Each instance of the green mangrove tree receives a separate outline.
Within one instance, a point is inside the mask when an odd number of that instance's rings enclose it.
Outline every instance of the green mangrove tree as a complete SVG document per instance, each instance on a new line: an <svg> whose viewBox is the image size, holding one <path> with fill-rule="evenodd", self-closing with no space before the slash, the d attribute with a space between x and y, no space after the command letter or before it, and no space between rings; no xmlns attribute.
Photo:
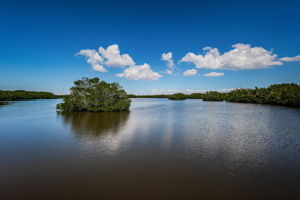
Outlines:
<svg viewBox="0 0 300 200"><path fill-rule="evenodd" d="M63 97L63 103L57 105L57 109L66 112L78 112L82 111L99 112L108 112L128 110L132 101L128 98L127 94L118 83L107 83L104 81L102 81L98 78L91 78L93 79L86 78L82 78L82 80L78 80L74 82L74 86L70 90L71 94Z"/></svg>

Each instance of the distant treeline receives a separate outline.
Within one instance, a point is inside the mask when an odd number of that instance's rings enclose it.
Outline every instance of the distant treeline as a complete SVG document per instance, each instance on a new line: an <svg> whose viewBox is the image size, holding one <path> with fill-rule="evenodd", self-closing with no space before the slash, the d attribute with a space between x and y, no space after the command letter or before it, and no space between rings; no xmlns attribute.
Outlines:
<svg viewBox="0 0 300 200"><path fill-rule="evenodd" d="M179 100L192 99L196 99L211 100L213 100L209 98L214 94L217 94L218 96L222 95L223 97L224 93L214 92L208 92L206 93L196 93L188 94L178 93L172 94L166 95L168 94L152 95L139 95L129 94L128 97L131 98L167 98L171 100ZM215 97L213 97L214 99L214 101L221 101L225 99L221 98L223 99L215 99Z"/></svg>
<svg viewBox="0 0 300 200"><path fill-rule="evenodd" d="M225 95L225 99L228 101L233 102L243 102L250 103L269 104L282 105L291 106L300 106L300 85L296 84L276 84L266 88L244 89L237 89L230 92Z"/></svg>
<svg viewBox="0 0 300 200"><path fill-rule="evenodd" d="M300 85L291 83L292 84L275 84L265 88L243 89L236 89L226 93L221 93L216 91L212 91L204 93L200 93L184 94L180 93L168 95L167 94L153 95L137 95L129 94L128 97L131 98L167 98L171 100L198 99L202 99L205 101L217 101L240 102L247 103L270 104L278 105L295 106L300 107ZM26 100L29 99L48 99L61 98L69 95L56 95L52 93L48 92L40 92L19 90L11 91L6 91L0 90L0 101Z"/></svg>
<svg viewBox="0 0 300 200"><path fill-rule="evenodd" d="M22 90L8 91L0 90L0 101L11 101L20 100L39 99L51 99L60 98L63 96L61 95L56 95L50 92L36 91L28 91Z"/></svg>
<svg viewBox="0 0 300 200"><path fill-rule="evenodd" d="M130 98L167 98L171 100L197 99L202 99L205 101L218 101L239 102L248 103L269 104L291 106L300 106L300 85L291 83L293 84L275 84L270 86L266 88L242 89L236 89L231 91L227 93L221 93L216 91L212 91L205 93L200 93L184 94L180 93L169 95L163 95L165 94L159 95L129 95Z"/></svg>

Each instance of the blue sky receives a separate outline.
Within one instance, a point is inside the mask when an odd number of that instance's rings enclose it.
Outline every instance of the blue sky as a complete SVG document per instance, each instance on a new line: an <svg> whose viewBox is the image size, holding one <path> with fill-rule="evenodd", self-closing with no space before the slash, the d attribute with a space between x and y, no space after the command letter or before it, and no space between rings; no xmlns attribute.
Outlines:
<svg viewBox="0 0 300 200"><path fill-rule="evenodd" d="M74 80L84 77L97 77L109 82L119 82L129 93L144 94L178 91L190 92L194 91L217 90L245 87L266 86L276 83L300 83L300 51L300 1L257 1L253 0L239 1L174 1L153 0L149 1L12 1L1 2L0 9L0 89L9 90L20 89L49 91L60 94L67 93ZM165 62L161 57L165 52ZM102 46L102 53L98 50Z"/></svg>

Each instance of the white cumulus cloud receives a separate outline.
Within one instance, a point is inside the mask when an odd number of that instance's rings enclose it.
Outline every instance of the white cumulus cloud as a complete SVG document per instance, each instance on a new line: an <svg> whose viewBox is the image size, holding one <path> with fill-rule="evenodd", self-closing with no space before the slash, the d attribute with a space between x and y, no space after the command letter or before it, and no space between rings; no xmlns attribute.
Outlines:
<svg viewBox="0 0 300 200"><path fill-rule="evenodd" d="M193 69L189 69L191 70L187 70L182 74L185 76L192 76L197 74L197 70Z"/></svg>
<svg viewBox="0 0 300 200"><path fill-rule="evenodd" d="M94 70L102 72L107 72L107 71L104 66L111 67L120 67L131 66L135 65L135 63L131 57L127 54L121 54L119 48L119 46L115 44L108 46L106 49L102 47L99 47L99 51L98 51L91 49L85 49L81 50L75 55L81 55L86 57L87 62L91 65Z"/></svg>
<svg viewBox="0 0 300 200"><path fill-rule="evenodd" d="M115 75L118 77L124 77L131 80L157 80L162 77L159 73L152 71L151 66L148 64L146 63L142 65L137 65L129 67L130 68L125 69L123 73L119 73Z"/></svg>
<svg viewBox="0 0 300 200"><path fill-rule="evenodd" d="M102 57L106 59L106 61L104 62L107 66L114 67L120 67L131 66L135 65L135 63L131 57L127 54L121 54L119 48L120 47L116 44L115 44L108 46L106 49L102 47L99 47L99 51Z"/></svg>
<svg viewBox="0 0 300 200"><path fill-rule="evenodd" d="M298 56L290 57L283 57L279 59L282 61L288 62L291 61L300 61L300 55L296 55Z"/></svg>
<svg viewBox="0 0 300 200"><path fill-rule="evenodd" d="M181 62L190 62L194 64L197 68L216 69L234 70L255 69L266 68L271 66L280 65L284 64L279 60L277 59L277 55L261 47L251 47L251 45L247 44L238 43L233 45L233 49L223 54L221 54L217 48L206 47L202 49L205 52L204 55L199 54L199 55L191 52L187 53L181 60Z"/></svg>
<svg viewBox="0 0 300 200"><path fill-rule="evenodd" d="M209 73L203 74L203 76L211 77L216 76L223 76L224 74L225 73L211 72Z"/></svg>
<svg viewBox="0 0 300 200"><path fill-rule="evenodd" d="M99 54L97 51L89 49L84 49L86 50L82 50L75 55L79 55L84 56L87 58L87 63L89 63L92 67L94 70L102 72L106 72L107 71L102 64L103 64L103 59Z"/></svg>
<svg viewBox="0 0 300 200"><path fill-rule="evenodd" d="M175 67L174 61L172 57L173 57L172 52L167 52L169 53L163 53L161 56L161 60L166 62L166 64L168 68L166 71L167 74L172 74Z"/></svg>

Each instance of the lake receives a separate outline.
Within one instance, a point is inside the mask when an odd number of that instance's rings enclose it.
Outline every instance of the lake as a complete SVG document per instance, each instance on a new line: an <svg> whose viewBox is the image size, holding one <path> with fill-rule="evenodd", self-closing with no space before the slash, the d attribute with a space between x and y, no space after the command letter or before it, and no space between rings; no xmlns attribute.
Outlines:
<svg viewBox="0 0 300 200"><path fill-rule="evenodd" d="M296 199L300 194L300 109L276 106L219 102L205 102L201 100L172 101L165 99L133 99L130 112L106 113L57 113L55 107L61 100L46 100L20 101L0 107L0 198L4 200L27 199L166 199L254 199L262 198L269 199Z"/></svg>

